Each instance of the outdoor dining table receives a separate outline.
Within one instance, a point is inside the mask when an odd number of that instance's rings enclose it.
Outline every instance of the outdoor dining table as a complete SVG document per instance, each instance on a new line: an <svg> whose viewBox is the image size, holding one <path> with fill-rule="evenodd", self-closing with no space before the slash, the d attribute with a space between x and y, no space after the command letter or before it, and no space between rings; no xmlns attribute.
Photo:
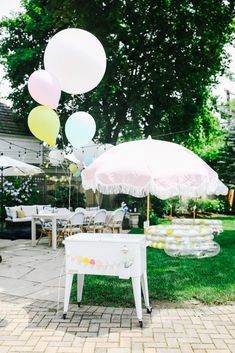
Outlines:
<svg viewBox="0 0 235 353"><path fill-rule="evenodd" d="M71 217L74 213L75 212L72 212L68 213L45 213L34 215L31 218L31 236L32 246L36 246L36 228L37 220L40 219L48 220L52 222L52 249L56 251L57 245L57 220L66 220ZM97 211L98 210L85 210L85 224L89 224L92 219L95 215ZM108 211L106 217L106 225L111 219L112 211Z"/></svg>
<svg viewBox="0 0 235 353"><path fill-rule="evenodd" d="M53 213L49 213L33 215L31 219L31 236L32 246L36 246L36 224L38 219L42 219L51 221L52 223L52 249L55 250L56 250L57 246L57 220L65 220L69 218L73 214L72 212L67 214Z"/></svg>

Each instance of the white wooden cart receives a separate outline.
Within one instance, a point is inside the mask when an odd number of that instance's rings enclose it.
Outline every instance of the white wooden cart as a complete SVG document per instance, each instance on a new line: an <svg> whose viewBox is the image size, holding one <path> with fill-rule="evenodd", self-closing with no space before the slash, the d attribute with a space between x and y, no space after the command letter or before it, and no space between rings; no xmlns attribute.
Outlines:
<svg viewBox="0 0 235 353"><path fill-rule="evenodd" d="M85 274L96 275L117 276L122 279L132 279L132 283L136 310L140 326L143 327L141 295L141 287L143 294L146 308L149 314L152 310L149 303L148 286L147 282L146 263L146 241L144 235L108 234L81 233L67 238L64 240L66 260L66 277L64 303L64 312L63 317L65 320L67 314L71 289L72 286L73 274L77 274L77 301L79 307L82 299L83 286Z"/></svg>

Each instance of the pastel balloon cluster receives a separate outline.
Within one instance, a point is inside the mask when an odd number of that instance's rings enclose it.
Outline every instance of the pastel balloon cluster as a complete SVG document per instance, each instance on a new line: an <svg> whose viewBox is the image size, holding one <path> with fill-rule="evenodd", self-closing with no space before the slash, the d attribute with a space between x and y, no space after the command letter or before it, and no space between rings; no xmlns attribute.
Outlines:
<svg viewBox="0 0 235 353"><path fill-rule="evenodd" d="M106 151L113 147L113 145L111 144L101 144L103 145L96 144L92 141L90 141L90 143L86 145L85 145L78 149L74 149L73 152L74 156L80 161L87 167L88 166L97 158Z"/></svg>
<svg viewBox="0 0 235 353"><path fill-rule="evenodd" d="M60 121L58 116L54 110L46 106L38 106L31 110L31 111L28 117L28 125L30 130L35 137L42 141L47 143L50 147L56 144L56 139L59 133L60 127Z"/></svg>
<svg viewBox="0 0 235 353"><path fill-rule="evenodd" d="M56 145L56 139L59 133L60 127L60 121L57 113L52 109L56 109L58 106L61 94L59 82L55 76L49 72L45 70L37 70L30 75L28 82L28 89L31 96L35 101L41 105L34 108L30 113L28 117L28 125L30 130L35 137L51 146Z"/></svg>
<svg viewBox="0 0 235 353"><path fill-rule="evenodd" d="M68 140L74 148L79 148L88 143L91 141L95 134L96 129L96 125L95 121L91 115L85 112L81 111L80 111L71 115L68 119L65 125L65 133L68 139Z"/></svg>
<svg viewBox="0 0 235 353"><path fill-rule="evenodd" d="M63 91L70 94L82 94L88 92L96 87L103 77L106 69L106 57L104 49L99 40L93 35L87 31L80 29L70 28L61 31L54 35L49 41L44 54L44 65L47 71L49 72L57 78Z"/></svg>
<svg viewBox="0 0 235 353"><path fill-rule="evenodd" d="M50 164L53 166L57 166L61 165L64 161L64 154L62 150L54 149L52 150L51 150L48 157L49 157Z"/></svg>
<svg viewBox="0 0 235 353"><path fill-rule="evenodd" d="M83 94L95 88L102 79L106 69L106 57L104 49L99 40L92 34L84 30L74 28L70 28L61 31L54 35L49 41L46 47L44 55L44 62L45 70L36 70L30 77L28 83L28 90L33 99L41 105L29 112L28 123L30 129L34 136L51 146L55 145L60 128L60 121L58 116L54 110L58 107L61 94L61 90L70 94ZM79 148L89 143L95 135L96 127L95 121L91 115L82 111L78 111L70 116L65 125L65 133L68 140L74 148Z"/></svg>
<svg viewBox="0 0 235 353"><path fill-rule="evenodd" d="M33 72L29 78L28 83L28 89L31 96L35 101L42 105L44 105L55 110L58 106L61 94L61 90L59 82L55 76L49 72L45 70L38 70Z"/></svg>
<svg viewBox="0 0 235 353"><path fill-rule="evenodd" d="M72 174L74 178L78 178L81 174L81 173L77 164L73 163L72 162L69 166L70 173Z"/></svg>

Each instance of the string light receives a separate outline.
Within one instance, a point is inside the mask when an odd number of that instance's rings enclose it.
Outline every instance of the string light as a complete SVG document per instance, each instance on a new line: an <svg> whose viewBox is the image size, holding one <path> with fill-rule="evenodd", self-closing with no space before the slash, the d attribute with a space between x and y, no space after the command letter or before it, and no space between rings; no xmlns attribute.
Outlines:
<svg viewBox="0 0 235 353"><path fill-rule="evenodd" d="M27 154L27 151L34 153L40 157L41 156L41 152L39 151L37 151L33 149L25 147L21 145L19 145L15 143L14 143L2 138L0 138L0 141L2 141L10 145L8 146L9 150L12 150L12 146L14 146L20 148L22 150L24 150L24 154ZM21 156L21 152L19 150L18 154L19 158Z"/></svg>
<svg viewBox="0 0 235 353"><path fill-rule="evenodd" d="M12 146L14 146L23 151L18 151L18 157L21 158L22 154L23 153L24 153L24 157L26 156L27 152L28 151L32 153L35 153L37 159L39 159L42 155L41 151L37 151L31 148L25 147L9 141L3 138L0 138L0 141L2 141L10 145L8 146L9 150L12 150ZM175 135L188 132L193 131L193 129L186 129L188 130L183 130L172 132L167 133L156 136L153 136L153 138L158 138L171 135ZM64 143L62 130L61 128L60 134L60 138L62 141L63 146L65 150L69 149L71 153L72 146L69 143L66 147ZM66 175L67 173L66 167L65 169L63 165L62 165L61 166L64 171ZM85 150L83 146L81 151L83 155L85 154ZM50 164L46 163L43 168L48 168ZM42 146L46 146L47 144L41 142L40 145ZM104 153L107 149L106 144L104 144ZM101 144L96 147L97 151L101 145ZM61 181L61 183L63 179L59 179L55 181ZM66 182L67 177L65 177L64 181ZM93 145L89 146L85 146L88 147L93 147ZM17 150L13 152L17 153ZM4 155L3 151L1 154Z"/></svg>

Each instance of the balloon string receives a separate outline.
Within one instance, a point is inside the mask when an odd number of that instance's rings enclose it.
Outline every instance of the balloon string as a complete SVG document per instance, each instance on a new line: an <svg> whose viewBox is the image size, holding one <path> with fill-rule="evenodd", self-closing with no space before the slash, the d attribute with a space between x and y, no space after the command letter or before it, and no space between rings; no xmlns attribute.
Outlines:
<svg viewBox="0 0 235 353"><path fill-rule="evenodd" d="M75 111L75 95L72 95L72 113L76 112Z"/></svg>

